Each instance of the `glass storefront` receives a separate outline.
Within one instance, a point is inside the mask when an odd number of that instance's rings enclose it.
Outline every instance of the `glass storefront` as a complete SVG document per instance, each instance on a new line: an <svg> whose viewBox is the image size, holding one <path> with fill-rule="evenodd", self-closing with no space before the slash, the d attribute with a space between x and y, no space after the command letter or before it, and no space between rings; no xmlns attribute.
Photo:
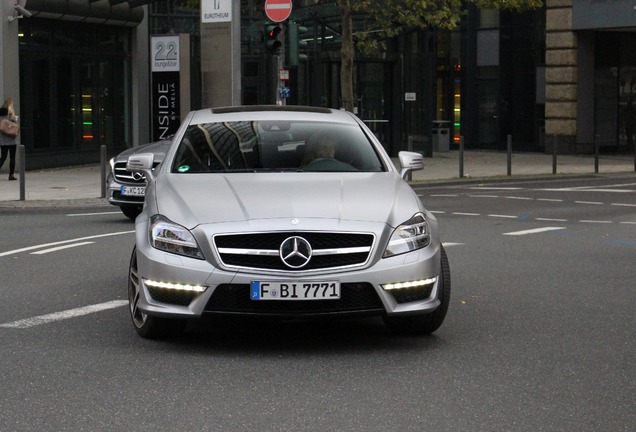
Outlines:
<svg viewBox="0 0 636 432"><path fill-rule="evenodd" d="M539 102L537 84L537 75L545 63L545 50L543 14L542 10L520 13L504 12L496 10L475 10L475 65L467 65L469 71L473 66L476 72L473 87L464 89L467 94L471 93L475 95L475 103L467 107L464 117L475 115L479 122L471 122L470 130L463 131L468 136L467 147L490 149L505 149L508 135L512 136L515 150L541 150L537 141L537 132L544 110L543 104Z"/></svg>
<svg viewBox="0 0 636 432"><path fill-rule="evenodd" d="M618 129L617 150L634 150L636 119L636 53L634 49L636 45L636 36L632 33L626 33L621 35L619 55L620 60L618 73L619 79L618 84L619 88L618 95Z"/></svg>
<svg viewBox="0 0 636 432"><path fill-rule="evenodd" d="M130 29L126 27L100 26L99 31L95 31L95 25L32 18L20 22L20 31L21 129L22 141L29 156L30 168L59 165L66 161L70 164L94 162L99 160L99 147L106 144L109 153L113 154L131 145L130 102L131 89L130 78Z"/></svg>
<svg viewBox="0 0 636 432"><path fill-rule="evenodd" d="M598 141L602 151L615 151L634 150L636 120L636 57L633 48L636 43L636 36L632 33L606 32L598 32L595 36L594 113L594 139Z"/></svg>

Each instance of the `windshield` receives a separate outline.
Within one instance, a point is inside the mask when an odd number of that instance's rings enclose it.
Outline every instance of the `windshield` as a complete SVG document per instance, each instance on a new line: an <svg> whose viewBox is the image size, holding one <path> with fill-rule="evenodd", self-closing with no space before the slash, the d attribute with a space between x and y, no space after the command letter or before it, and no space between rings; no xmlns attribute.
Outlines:
<svg viewBox="0 0 636 432"><path fill-rule="evenodd" d="M285 122L241 121L190 125L178 147L170 171L176 173L283 171L305 171L376 172L385 170L381 161L373 146L361 128L355 125L314 122Z"/></svg>

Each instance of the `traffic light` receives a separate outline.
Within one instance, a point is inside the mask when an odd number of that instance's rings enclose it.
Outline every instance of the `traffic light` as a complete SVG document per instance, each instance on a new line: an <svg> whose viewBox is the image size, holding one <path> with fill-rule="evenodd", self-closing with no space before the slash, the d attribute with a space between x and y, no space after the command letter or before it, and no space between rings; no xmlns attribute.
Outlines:
<svg viewBox="0 0 636 432"><path fill-rule="evenodd" d="M288 64L290 67L294 67L298 66L300 60L307 60L307 55L300 53L301 49L305 49L308 45L306 40L303 39L303 35L308 31L307 27L300 26L295 21L290 21L288 25L288 47L289 55Z"/></svg>
<svg viewBox="0 0 636 432"><path fill-rule="evenodd" d="M270 23L266 23L263 28L263 32L265 45L266 49L272 54L278 54L280 49L282 45L283 30L281 25L277 24Z"/></svg>

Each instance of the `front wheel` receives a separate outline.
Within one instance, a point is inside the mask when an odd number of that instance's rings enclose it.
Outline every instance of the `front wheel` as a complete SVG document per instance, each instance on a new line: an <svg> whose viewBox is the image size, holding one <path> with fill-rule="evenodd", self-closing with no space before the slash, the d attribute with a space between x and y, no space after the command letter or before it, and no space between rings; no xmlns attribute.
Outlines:
<svg viewBox="0 0 636 432"><path fill-rule="evenodd" d="M385 323L393 333L399 334L416 335L421 335L430 334L437 330L442 324L444 320L449 306L451 289L450 265L444 248L441 245L441 262L438 286L440 305L432 313L420 315L416 315L404 317L384 317Z"/></svg>
<svg viewBox="0 0 636 432"><path fill-rule="evenodd" d="M186 324L186 320L176 319L166 319L151 316L145 313L138 307L141 294L141 290L137 266L137 259L136 248L134 248L132 254L130 262L128 287L129 309L132 321L137 332L141 336L149 339L162 338L175 335L181 333L184 329Z"/></svg>

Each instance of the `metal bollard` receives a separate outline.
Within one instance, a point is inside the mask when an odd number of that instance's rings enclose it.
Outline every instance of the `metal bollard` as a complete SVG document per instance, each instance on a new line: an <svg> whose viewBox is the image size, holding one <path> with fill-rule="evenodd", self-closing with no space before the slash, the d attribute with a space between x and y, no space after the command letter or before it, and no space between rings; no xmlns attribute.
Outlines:
<svg viewBox="0 0 636 432"><path fill-rule="evenodd" d="M20 184L19 188L20 192L20 201L24 201L26 196L25 187L25 147L21 143L18 147L18 158L20 169Z"/></svg>
<svg viewBox="0 0 636 432"><path fill-rule="evenodd" d="M459 152L459 178L463 178L464 176L464 137L460 135Z"/></svg>
<svg viewBox="0 0 636 432"><path fill-rule="evenodd" d="M558 138L555 134L553 137L553 162L552 173L555 174L557 173L557 154L558 142Z"/></svg>
<svg viewBox="0 0 636 432"><path fill-rule="evenodd" d="M100 150L100 171L101 193L101 198L106 198L106 175L107 153L107 149L106 145L101 145Z"/></svg>
<svg viewBox="0 0 636 432"><path fill-rule="evenodd" d="M600 144L600 136L596 134L595 138L594 147L595 161L594 166L594 170L595 174L599 174L599 164Z"/></svg>
<svg viewBox="0 0 636 432"><path fill-rule="evenodd" d="M507 175L510 176L512 175L512 135L508 135L507 138Z"/></svg>

